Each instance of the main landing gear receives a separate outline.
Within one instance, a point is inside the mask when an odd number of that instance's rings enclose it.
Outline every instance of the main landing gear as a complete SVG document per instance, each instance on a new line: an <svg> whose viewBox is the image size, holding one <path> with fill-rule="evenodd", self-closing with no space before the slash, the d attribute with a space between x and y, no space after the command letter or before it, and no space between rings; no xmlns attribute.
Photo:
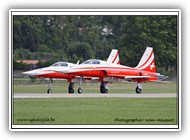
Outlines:
<svg viewBox="0 0 190 140"><path fill-rule="evenodd" d="M69 94L74 93L74 82L70 82L69 87L68 85L68 90Z"/></svg>
<svg viewBox="0 0 190 140"><path fill-rule="evenodd" d="M108 82L102 81L100 85L100 92L103 93L108 93Z"/></svg>

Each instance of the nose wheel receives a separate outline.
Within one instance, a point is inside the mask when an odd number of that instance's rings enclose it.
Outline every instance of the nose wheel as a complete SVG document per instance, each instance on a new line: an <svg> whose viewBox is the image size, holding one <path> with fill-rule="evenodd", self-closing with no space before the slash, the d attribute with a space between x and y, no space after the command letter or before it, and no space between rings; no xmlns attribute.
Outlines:
<svg viewBox="0 0 190 140"><path fill-rule="evenodd" d="M48 94L52 94L52 89L49 88L47 91Z"/></svg>
<svg viewBox="0 0 190 140"><path fill-rule="evenodd" d="M52 77L51 79L50 77L49 81L47 93L50 94L52 94L52 88L50 87L52 87L51 83L53 83Z"/></svg>
<svg viewBox="0 0 190 140"><path fill-rule="evenodd" d="M141 90L137 85L136 89L136 93L139 94L142 92L142 88Z"/></svg>
<svg viewBox="0 0 190 140"><path fill-rule="evenodd" d="M78 93L81 94L82 92L82 88L79 87L78 89Z"/></svg>
<svg viewBox="0 0 190 140"><path fill-rule="evenodd" d="M140 83L139 82L136 88L136 93L139 94L142 92L142 84Z"/></svg>

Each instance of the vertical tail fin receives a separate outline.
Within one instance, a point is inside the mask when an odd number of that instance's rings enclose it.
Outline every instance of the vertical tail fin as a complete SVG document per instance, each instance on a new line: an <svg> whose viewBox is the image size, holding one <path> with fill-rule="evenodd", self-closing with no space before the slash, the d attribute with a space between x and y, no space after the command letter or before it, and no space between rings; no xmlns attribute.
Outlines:
<svg viewBox="0 0 190 140"><path fill-rule="evenodd" d="M149 47L147 47L139 63L136 68L147 71L151 72L155 72L156 74L156 66L154 58L154 53L153 48Z"/></svg>
<svg viewBox="0 0 190 140"><path fill-rule="evenodd" d="M119 55L119 54L118 50L114 49L113 48L107 60L107 62L115 64L120 64Z"/></svg>

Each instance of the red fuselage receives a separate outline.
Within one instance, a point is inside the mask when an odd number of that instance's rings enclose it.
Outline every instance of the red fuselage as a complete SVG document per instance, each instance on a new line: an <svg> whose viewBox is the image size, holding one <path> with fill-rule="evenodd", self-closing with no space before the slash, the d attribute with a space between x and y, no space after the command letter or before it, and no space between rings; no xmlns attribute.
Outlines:
<svg viewBox="0 0 190 140"><path fill-rule="evenodd" d="M69 70L68 68L67 73L77 76L81 76L96 77L100 77L101 80L101 78L110 77L114 77L118 78L123 79L128 76L150 76L150 77L143 80L144 81L150 81L157 80L156 73L146 71L140 70L142 69L128 67L120 65L108 65L104 66L98 65L78 65L80 66L73 67L73 68ZM135 80L134 78L133 80Z"/></svg>

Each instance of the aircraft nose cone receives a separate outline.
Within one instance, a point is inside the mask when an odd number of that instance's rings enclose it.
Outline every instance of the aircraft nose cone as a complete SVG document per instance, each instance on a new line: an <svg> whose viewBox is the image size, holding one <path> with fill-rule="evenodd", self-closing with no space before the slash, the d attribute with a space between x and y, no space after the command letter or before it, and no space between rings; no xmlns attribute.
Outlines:
<svg viewBox="0 0 190 140"><path fill-rule="evenodd" d="M33 70L29 71L27 71L22 73L22 74L31 76L35 75L35 71Z"/></svg>

